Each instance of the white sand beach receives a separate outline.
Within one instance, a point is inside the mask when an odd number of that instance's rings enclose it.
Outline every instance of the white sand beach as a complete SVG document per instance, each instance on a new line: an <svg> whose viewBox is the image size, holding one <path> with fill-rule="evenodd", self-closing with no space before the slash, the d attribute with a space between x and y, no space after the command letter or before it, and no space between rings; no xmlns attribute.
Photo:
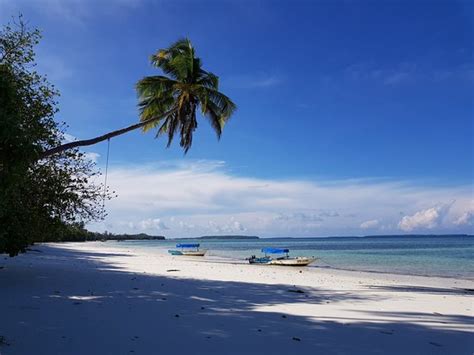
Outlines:
<svg viewBox="0 0 474 355"><path fill-rule="evenodd" d="M198 258L176 257L120 247L113 243L79 243L36 245L27 253L15 258L0 257L0 355L57 354L332 354L472 354L474 350L473 315L473 281L467 280L345 271L320 268L297 268L203 261Z"/></svg>

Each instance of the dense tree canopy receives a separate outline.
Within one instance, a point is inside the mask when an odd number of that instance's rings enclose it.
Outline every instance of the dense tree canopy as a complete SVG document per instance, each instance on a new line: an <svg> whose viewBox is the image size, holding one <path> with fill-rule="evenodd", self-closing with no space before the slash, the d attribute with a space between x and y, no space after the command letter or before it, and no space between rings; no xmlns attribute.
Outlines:
<svg viewBox="0 0 474 355"><path fill-rule="evenodd" d="M104 216L101 206L103 186L91 183L91 178L97 175L92 162L76 149L65 151L45 159L40 159L41 153L55 146L60 145L64 138L63 127L54 120L57 109L56 98L58 94L52 85L34 70L34 47L40 40L40 31L27 28L20 17L17 22L7 26L0 32L0 253L6 252L13 256L25 250L27 246L36 241L60 239L78 222L98 219Z"/></svg>

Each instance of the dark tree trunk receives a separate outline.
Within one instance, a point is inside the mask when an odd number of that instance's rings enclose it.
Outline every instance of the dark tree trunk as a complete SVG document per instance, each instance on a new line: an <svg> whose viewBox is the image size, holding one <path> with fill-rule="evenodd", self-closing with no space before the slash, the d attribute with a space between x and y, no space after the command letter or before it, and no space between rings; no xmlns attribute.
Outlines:
<svg viewBox="0 0 474 355"><path fill-rule="evenodd" d="M90 139L76 141L64 144L51 149L47 150L40 154L39 159L43 159L48 157L54 154L59 153L66 150L78 147L93 145L106 140L123 134L128 132L142 127L152 122L157 120L170 114L173 110L167 112L161 116L152 118L124 128L110 132L106 134Z"/></svg>

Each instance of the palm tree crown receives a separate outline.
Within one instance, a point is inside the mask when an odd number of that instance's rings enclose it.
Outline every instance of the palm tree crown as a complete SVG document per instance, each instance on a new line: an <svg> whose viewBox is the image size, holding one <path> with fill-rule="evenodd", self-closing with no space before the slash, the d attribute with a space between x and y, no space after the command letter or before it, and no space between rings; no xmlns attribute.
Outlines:
<svg viewBox="0 0 474 355"><path fill-rule="evenodd" d="M194 49L189 39L181 39L168 48L159 50L156 54L151 56L151 61L154 66L161 69L166 76L149 76L144 78L137 83L137 89L139 97L140 121L146 121L154 118L158 118L143 126L144 131L158 127L157 137L163 134L168 134L168 148L175 134L179 132L181 138L180 145L186 153L192 145L193 133L197 126L196 111L200 110L203 116L206 117L219 138L225 124L237 107L227 96L218 91L219 80L217 76L202 69L202 63L200 58L196 57Z"/></svg>

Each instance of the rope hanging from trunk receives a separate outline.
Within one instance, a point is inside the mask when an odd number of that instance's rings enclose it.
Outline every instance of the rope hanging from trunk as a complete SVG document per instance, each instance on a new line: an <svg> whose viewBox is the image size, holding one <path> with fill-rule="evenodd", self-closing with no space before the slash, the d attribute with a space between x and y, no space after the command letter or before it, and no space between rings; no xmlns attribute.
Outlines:
<svg viewBox="0 0 474 355"><path fill-rule="evenodd" d="M109 162L110 144L110 138L108 138L107 141L107 146L106 165L105 169L104 186L103 197L102 214L106 213L105 212L105 202L107 191L107 186L108 168Z"/></svg>

